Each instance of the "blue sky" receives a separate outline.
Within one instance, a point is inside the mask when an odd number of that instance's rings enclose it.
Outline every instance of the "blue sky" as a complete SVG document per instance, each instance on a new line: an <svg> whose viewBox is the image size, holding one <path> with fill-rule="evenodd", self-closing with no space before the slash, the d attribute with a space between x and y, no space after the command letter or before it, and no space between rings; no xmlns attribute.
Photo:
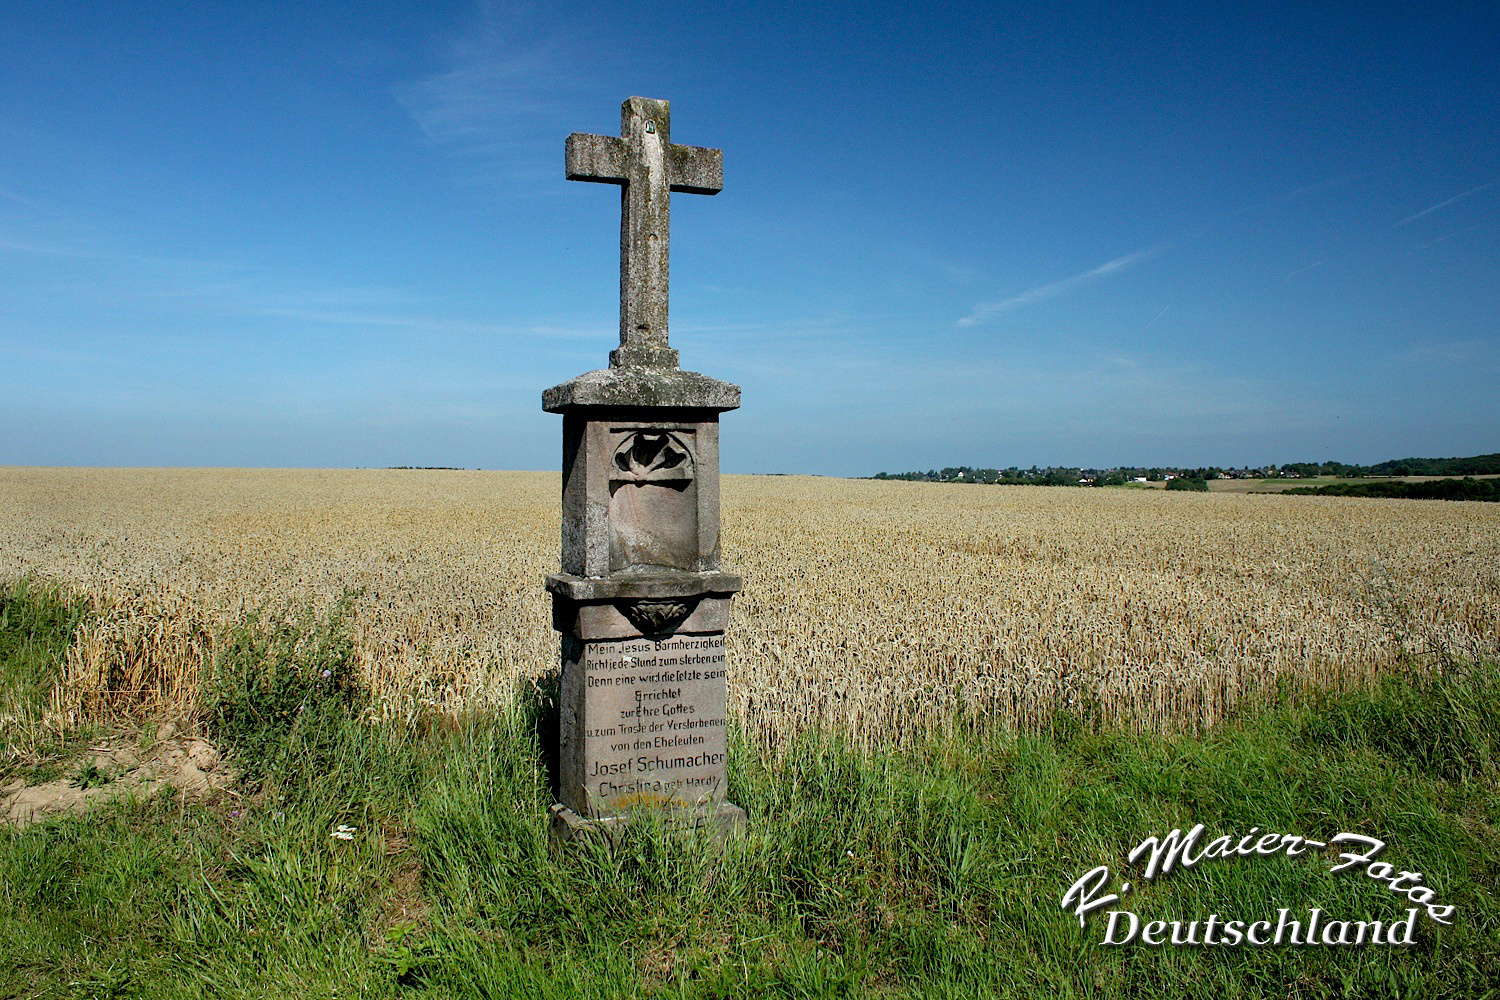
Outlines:
<svg viewBox="0 0 1500 1000"><path fill-rule="evenodd" d="M744 408L724 416L724 470L859 475L949 465L1193 465L1470 454L1500 450L1500 70L1500 12L1477 5L1162 5L678 4L99 4L7 4L0 34L0 464L557 468L561 419L540 411L540 390L604 364L617 339L618 198L613 188L563 179L563 142L570 131L617 134L620 102L631 94L672 100L674 141L724 149L725 191L672 198L672 338L685 366L743 386Z"/></svg>

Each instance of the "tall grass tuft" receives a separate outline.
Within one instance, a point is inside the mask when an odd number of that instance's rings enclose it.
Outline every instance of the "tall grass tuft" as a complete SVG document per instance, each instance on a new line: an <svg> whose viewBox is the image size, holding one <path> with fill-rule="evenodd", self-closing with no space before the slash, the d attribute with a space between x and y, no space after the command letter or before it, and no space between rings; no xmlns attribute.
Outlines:
<svg viewBox="0 0 1500 1000"><path fill-rule="evenodd" d="M53 760L61 746L55 700L63 675L66 652L87 616L86 603L54 587L24 577L0 589L0 783L21 771L45 773L59 765Z"/></svg>
<svg viewBox="0 0 1500 1000"><path fill-rule="evenodd" d="M210 735L234 752L243 777L255 786L271 772L292 785L300 780L299 768L327 769L336 761L336 749L349 719L358 717L365 698L344 624L342 603L320 621L297 620L265 622L252 618L232 632L209 659L202 698L202 709Z"/></svg>
<svg viewBox="0 0 1500 1000"><path fill-rule="evenodd" d="M66 596L56 587L39 584L23 577L0 591L0 719L11 721L34 717L44 710L48 696L60 678L60 666L73 635L86 613L82 602Z"/></svg>
<svg viewBox="0 0 1500 1000"><path fill-rule="evenodd" d="M1442 673L1412 668L1336 698L1318 690L1306 694L1312 706L1305 723L1304 737L1316 749L1344 746L1363 746L1428 775L1450 782L1471 780L1500 781L1500 731L1494 724L1500 717L1500 684L1495 684L1492 664L1453 665Z"/></svg>

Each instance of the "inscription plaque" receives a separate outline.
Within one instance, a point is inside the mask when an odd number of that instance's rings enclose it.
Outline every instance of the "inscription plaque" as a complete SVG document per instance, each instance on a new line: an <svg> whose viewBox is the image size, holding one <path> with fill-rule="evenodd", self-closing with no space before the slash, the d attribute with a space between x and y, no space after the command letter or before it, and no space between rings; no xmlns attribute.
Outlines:
<svg viewBox="0 0 1500 1000"><path fill-rule="evenodd" d="M722 634L582 642L579 669L570 679L583 686L582 718L578 719L580 784L591 814L642 805L701 806L723 797L726 759L725 642Z"/></svg>

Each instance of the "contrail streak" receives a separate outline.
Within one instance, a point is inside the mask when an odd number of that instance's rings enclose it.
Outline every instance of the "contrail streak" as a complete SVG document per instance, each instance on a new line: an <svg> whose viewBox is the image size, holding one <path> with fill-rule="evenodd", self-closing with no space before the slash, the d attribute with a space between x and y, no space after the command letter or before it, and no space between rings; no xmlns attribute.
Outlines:
<svg viewBox="0 0 1500 1000"><path fill-rule="evenodd" d="M1137 337L1143 334L1148 330L1169 310L1170 305L1167 305L1150 321L1138 332Z"/></svg>
<svg viewBox="0 0 1500 1000"><path fill-rule="evenodd" d="M1059 295L1078 285L1124 270L1159 253L1161 248L1151 248L1125 255L1068 278L1038 286L998 302L978 304L969 315L958 320L956 325L963 327L971 326L998 313L1020 306Z"/></svg>
<svg viewBox="0 0 1500 1000"><path fill-rule="evenodd" d="M1449 198L1403 219L1394 224L1392 228L1403 226L1426 216L1445 207L1493 186L1493 181L1476 187Z"/></svg>

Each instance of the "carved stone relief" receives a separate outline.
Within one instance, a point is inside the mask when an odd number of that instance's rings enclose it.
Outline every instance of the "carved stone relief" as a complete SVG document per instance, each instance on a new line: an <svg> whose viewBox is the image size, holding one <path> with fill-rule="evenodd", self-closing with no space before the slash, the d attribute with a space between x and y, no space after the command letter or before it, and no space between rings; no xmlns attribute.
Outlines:
<svg viewBox="0 0 1500 1000"><path fill-rule="evenodd" d="M647 636L653 637L669 634L688 618L699 602L699 597L665 599L642 599L618 602L616 606L634 626Z"/></svg>
<svg viewBox="0 0 1500 1000"><path fill-rule="evenodd" d="M667 431L638 430L628 433L617 447L613 456L612 483L623 482L688 483L694 475L691 449L677 435Z"/></svg>
<svg viewBox="0 0 1500 1000"><path fill-rule="evenodd" d="M696 472L690 431L671 431L660 429L617 428L618 439L610 463L610 498L609 519L611 572L657 568L695 570L699 568Z"/></svg>

